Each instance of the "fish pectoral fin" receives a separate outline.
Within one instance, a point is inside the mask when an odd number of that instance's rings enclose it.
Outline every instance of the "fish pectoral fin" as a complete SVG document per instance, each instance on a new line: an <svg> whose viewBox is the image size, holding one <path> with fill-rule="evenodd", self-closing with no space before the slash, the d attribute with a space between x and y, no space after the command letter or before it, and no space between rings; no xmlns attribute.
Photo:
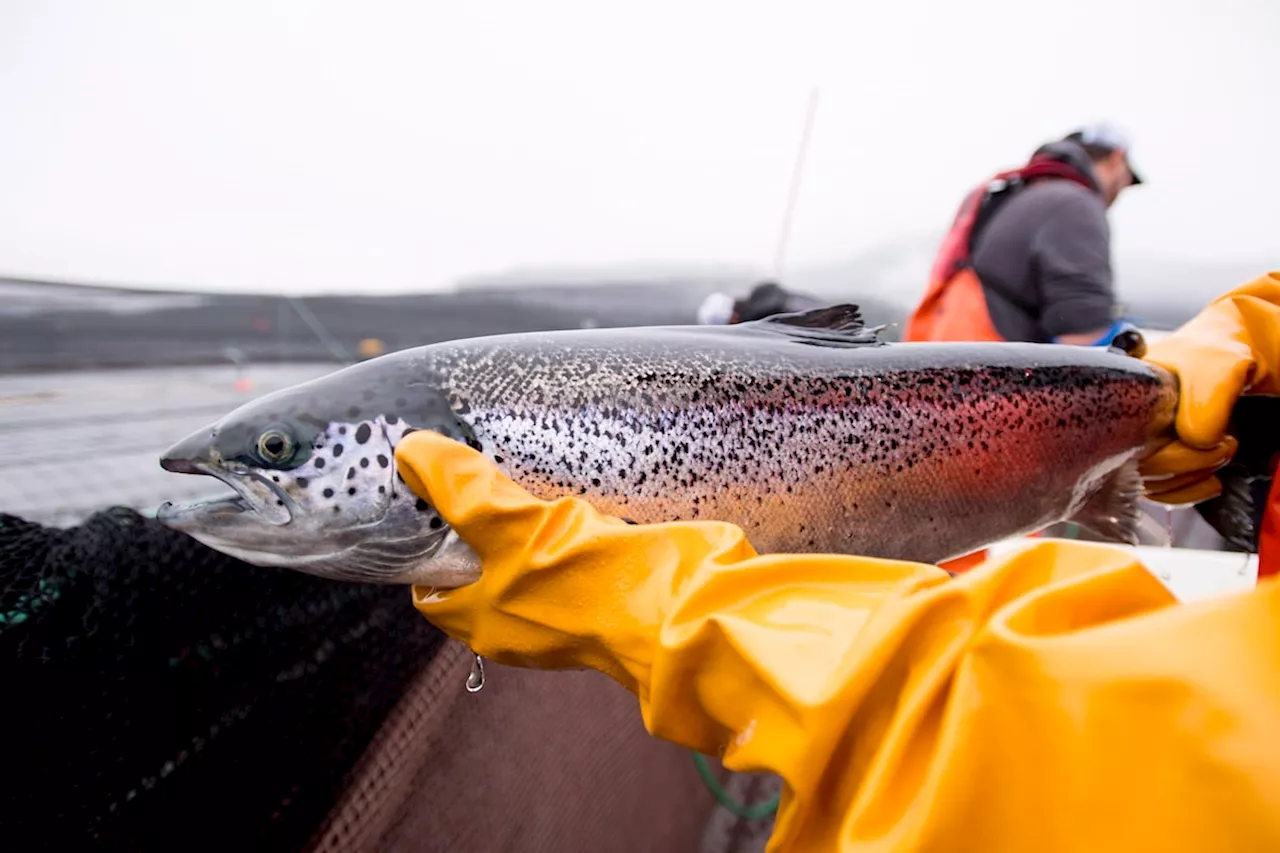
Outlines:
<svg viewBox="0 0 1280 853"><path fill-rule="evenodd" d="M1109 475L1095 492L1070 519L1108 541L1119 542L1131 545L1139 545L1143 514L1139 504L1144 492L1136 458L1124 464Z"/></svg>
<svg viewBox="0 0 1280 853"><path fill-rule="evenodd" d="M763 319L746 322L730 328L749 331L758 331L785 336L797 342L820 346L859 346L882 345L878 334L885 326L867 327L862 317L860 308L854 304L843 303L812 310L774 315Z"/></svg>

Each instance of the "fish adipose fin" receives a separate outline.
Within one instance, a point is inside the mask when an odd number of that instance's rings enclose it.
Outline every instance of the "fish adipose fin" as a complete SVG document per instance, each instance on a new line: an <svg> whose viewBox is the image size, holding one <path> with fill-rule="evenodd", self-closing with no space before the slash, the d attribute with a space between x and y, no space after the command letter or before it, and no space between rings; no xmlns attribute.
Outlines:
<svg viewBox="0 0 1280 853"><path fill-rule="evenodd" d="M798 342L812 345L839 347L884 345L877 335L885 326L867 327L861 315L860 308L853 304L839 304L806 311L774 315L762 319L739 324L732 328L783 335Z"/></svg>
<svg viewBox="0 0 1280 853"><path fill-rule="evenodd" d="M1104 480L1096 492L1084 503L1071 520L1108 541L1139 545L1141 539L1140 532L1147 529L1143 524L1144 516L1139 503L1144 493L1137 460L1132 460L1117 469Z"/></svg>

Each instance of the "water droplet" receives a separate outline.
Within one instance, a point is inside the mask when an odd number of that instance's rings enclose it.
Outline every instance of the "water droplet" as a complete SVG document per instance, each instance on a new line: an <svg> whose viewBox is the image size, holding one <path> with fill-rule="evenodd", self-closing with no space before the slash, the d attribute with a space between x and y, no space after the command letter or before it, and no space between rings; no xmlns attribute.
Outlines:
<svg viewBox="0 0 1280 853"><path fill-rule="evenodd" d="M476 654L466 681L466 690L471 693L479 692L483 688L485 681L483 662L482 658Z"/></svg>

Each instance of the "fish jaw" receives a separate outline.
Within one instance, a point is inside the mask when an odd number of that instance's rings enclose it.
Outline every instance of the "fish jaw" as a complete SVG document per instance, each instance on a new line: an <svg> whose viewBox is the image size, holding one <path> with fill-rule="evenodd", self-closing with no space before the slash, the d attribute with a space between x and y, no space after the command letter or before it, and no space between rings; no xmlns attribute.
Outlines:
<svg viewBox="0 0 1280 853"><path fill-rule="evenodd" d="M185 534L213 549L255 565L264 566L290 567L295 560L273 550L266 538L273 526L254 510L244 498L238 495L181 505L166 501L157 508L156 517L166 527Z"/></svg>
<svg viewBox="0 0 1280 853"><path fill-rule="evenodd" d="M175 529L181 530L232 523L246 513L256 515L259 520L273 527L280 527L291 523L298 508L292 496L264 474L244 466L233 467L166 456L161 463L167 470L179 473L211 476L221 481L235 492L235 497L213 499L178 505L167 501L157 509L157 518Z"/></svg>
<svg viewBox="0 0 1280 853"><path fill-rule="evenodd" d="M209 466L215 466L220 461L216 446L217 426L213 425L196 431L175 443L161 455L160 464L163 469L176 473L217 475Z"/></svg>
<svg viewBox="0 0 1280 853"><path fill-rule="evenodd" d="M440 588L451 588L478 580L481 565L475 553L446 526L432 527L415 505L402 503L388 506L382 514L341 527L334 526L323 509L295 499L255 470L237 474L196 463L188 473L211 474L234 488L235 495L184 504L166 502L157 509L157 519L167 527L190 536L211 549L258 567L287 569L333 580L399 585L418 584ZM262 501L261 488L283 497Z"/></svg>
<svg viewBox="0 0 1280 853"><path fill-rule="evenodd" d="M392 585L421 585L445 590L478 581L482 569L478 555L450 529L444 529L408 539L381 543L371 553L366 539L333 542L322 535L266 525L243 497L237 496L184 505L165 502L157 511L157 517L165 526L187 535L214 550L254 566L287 569L331 580Z"/></svg>
<svg viewBox="0 0 1280 853"><path fill-rule="evenodd" d="M209 461L186 459L166 453L161 464L167 470L179 473L214 477L232 489L235 495L179 504L167 500L157 508L156 519L167 527L186 534L208 546L256 565L286 566L290 559L279 550L282 543L292 543L299 539L300 529L307 526L304 514L291 495L260 472L240 466L233 468Z"/></svg>
<svg viewBox="0 0 1280 853"><path fill-rule="evenodd" d="M161 455L160 464L167 471L183 474L209 476L221 481L235 492L236 497L200 501L180 506L167 501L157 509L157 518L167 525L184 532L226 523L242 513L255 512L265 521L274 526L286 525L292 520L295 505L291 496L270 479L247 465L223 462L216 443L217 429L215 425L197 431L176 443Z"/></svg>

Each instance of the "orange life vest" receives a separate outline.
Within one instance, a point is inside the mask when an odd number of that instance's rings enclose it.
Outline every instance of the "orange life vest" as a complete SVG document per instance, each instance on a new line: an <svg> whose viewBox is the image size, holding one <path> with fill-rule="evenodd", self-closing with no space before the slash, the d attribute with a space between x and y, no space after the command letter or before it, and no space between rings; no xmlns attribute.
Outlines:
<svg viewBox="0 0 1280 853"><path fill-rule="evenodd" d="M1021 189L1036 181L1048 179L1067 179L1093 189L1088 179L1069 164L1039 155L1022 168L1001 172L966 195L941 245L931 270L927 289L921 301L906 323L902 340L910 342L931 341L1004 341L991 319L983 286L972 266L971 253L977 234L996 209Z"/></svg>

